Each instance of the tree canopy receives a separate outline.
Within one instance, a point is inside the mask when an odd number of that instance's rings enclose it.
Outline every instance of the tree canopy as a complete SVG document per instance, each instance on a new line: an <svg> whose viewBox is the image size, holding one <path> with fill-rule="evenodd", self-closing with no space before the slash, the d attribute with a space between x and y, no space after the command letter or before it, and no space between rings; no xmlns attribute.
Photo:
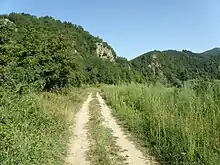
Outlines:
<svg viewBox="0 0 220 165"><path fill-rule="evenodd" d="M170 50L164 51L154 51L146 53L132 60L131 59L131 64L138 70L145 79L148 79L162 82L165 78L168 83L175 84L178 80L183 81L199 78L219 79L220 55L216 55L216 49L212 49L215 51L211 54L212 51L208 51L207 50L208 54L204 53L194 53L190 51L185 50L181 51Z"/></svg>
<svg viewBox="0 0 220 165"><path fill-rule="evenodd" d="M9 88L21 90L19 88L31 88L43 90L50 90L54 88L60 88L70 86L80 86L83 84L95 84L99 83L116 84L122 82L140 81L140 75L133 69L129 68L129 64L127 60L119 60L121 57L116 57L116 53L108 44L98 37L94 37L88 32L84 30L81 26L75 25L69 22L62 22L51 17L47 16L39 18L28 14L23 13L21 14L12 13L8 15L0 15L0 85ZM99 58L96 51L96 43L100 43L112 51L115 61L111 61Z"/></svg>

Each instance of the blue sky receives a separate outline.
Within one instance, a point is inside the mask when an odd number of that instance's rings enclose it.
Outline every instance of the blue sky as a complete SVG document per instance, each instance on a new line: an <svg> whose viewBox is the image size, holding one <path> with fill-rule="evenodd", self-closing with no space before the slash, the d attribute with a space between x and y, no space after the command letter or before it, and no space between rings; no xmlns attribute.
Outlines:
<svg viewBox="0 0 220 165"><path fill-rule="evenodd" d="M58 19L70 21L75 24L78 24L95 36L99 36L109 43L116 51L119 56L123 56L129 59L133 58L145 52L156 49L158 50L173 49L179 50L188 49L196 52L200 52L211 48L220 46L220 0L18 0L0 0L0 13L23 12L39 16L49 15Z"/></svg>

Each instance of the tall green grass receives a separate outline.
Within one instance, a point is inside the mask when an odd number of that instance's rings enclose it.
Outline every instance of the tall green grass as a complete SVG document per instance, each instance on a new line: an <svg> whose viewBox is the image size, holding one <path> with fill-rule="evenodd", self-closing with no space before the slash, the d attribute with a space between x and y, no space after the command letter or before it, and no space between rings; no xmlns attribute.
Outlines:
<svg viewBox="0 0 220 165"><path fill-rule="evenodd" d="M83 90L79 89L73 89L70 91L64 91L60 93L52 93L48 92L40 93L36 93L20 95L2 90L0 94L0 164L3 165L15 164L30 165L41 165L45 164L50 165L58 165L62 164L66 153L67 145L69 134L69 126L73 123L74 115L77 104L82 100Z"/></svg>
<svg viewBox="0 0 220 165"><path fill-rule="evenodd" d="M143 145L150 147L162 164L199 164L216 165L220 164L220 104L219 95L220 93L219 86L211 86L205 91L199 93L191 89L183 88L166 88L160 85L152 86L148 87L143 85L133 85L111 86L105 86L102 88L104 96L108 102L113 108L113 113L117 118L123 122L125 126L137 137L142 141Z"/></svg>

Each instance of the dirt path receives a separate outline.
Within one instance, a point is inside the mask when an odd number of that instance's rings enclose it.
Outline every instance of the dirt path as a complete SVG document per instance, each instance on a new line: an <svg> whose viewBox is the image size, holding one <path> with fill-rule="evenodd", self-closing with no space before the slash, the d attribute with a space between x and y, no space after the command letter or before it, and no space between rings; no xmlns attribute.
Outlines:
<svg viewBox="0 0 220 165"><path fill-rule="evenodd" d="M104 119L105 123L106 126L112 129L113 133L114 136L118 138L117 139L118 146L122 149L123 153L122 151L123 156L127 158L125 162L129 165L146 165L151 164L150 161L145 160L145 159L142 153L138 150L137 149L133 143L127 139L124 133L120 127L112 116L110 110L106 104L105 103L101 96L97 92L97 97L101 106L101 112Z"/></svg>
<svg viewBox="0 0 220 165"><path fill-rule="evenodd" d="M76 121L73 138L71 140L69 146L69 150L68 155L66 161L66 165L89 165L89 164L86 160L86 151L87 151L89 146L87 136L86 124L89 120L89 113L88 115L89 104L92 99L91 93L90 93L87 99L83 104L82 107L76 115Z"/></svg>

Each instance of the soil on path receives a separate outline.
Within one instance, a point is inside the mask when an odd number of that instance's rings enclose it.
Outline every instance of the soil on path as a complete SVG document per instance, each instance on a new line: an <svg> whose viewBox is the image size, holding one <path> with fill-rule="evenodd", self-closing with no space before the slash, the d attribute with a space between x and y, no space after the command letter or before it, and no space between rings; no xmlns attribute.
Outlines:
<svg viewBox="0 0 220 165"><path fill-rule="evenodd" d="M88 150L89 146L88 140L87 137L87 133L86 124L89 120L89 104L92 99L92 94L90 93L87 99L83 104L81 109L77 112L76 117L76 121L75 125L74 134L71 140L70 139L69 150L68 155L66 161L66 165L89 165L89 163L86 159L86 151Z"/></svg>
<svg viewBox="0 0 220 165"><path fill-rule="evenodd" d="M133 143L134 142L129 141L125 134L116 121L113 117L110 110L103 99L102 98L99 93L97 93L97 97L99 101L101 108L101 112L104 119L105 125L111 129L112 129L113 133L113 136L117 138L117 145L122 149L122 153L121 154L126 158L125 163L129 165L149 165L156 164L151 161L152 160L147 160L142 153L142 152L137 149Z"/></svg>
<svg viewBox="0 0 220 165"><path fill-rule="evenodd" d="M142 152L136 148L133 142L129 140L125 134L112 115L110 110L103 99L102 98L98 92L97 95L96 95L101 107L101 114L103 118L103 123L105 127L107 127L112 130L112 133L115 138L116 136L116 145L120 147L121 151L120 153L123 158L125 159L124 164L131 165L152 165L157 164L151 156L148 157L144 156ZM91 163L87 161L87 156L86 154L89 149L89 141L87 135L88 131L86 126L89 121L89 105L92 99L92 94L90 93L87 99L83 104L81 109L77 112L76 117L74 132L73 136L70 141L68 155L66 159L66 165L88 165Z"/></svg>

